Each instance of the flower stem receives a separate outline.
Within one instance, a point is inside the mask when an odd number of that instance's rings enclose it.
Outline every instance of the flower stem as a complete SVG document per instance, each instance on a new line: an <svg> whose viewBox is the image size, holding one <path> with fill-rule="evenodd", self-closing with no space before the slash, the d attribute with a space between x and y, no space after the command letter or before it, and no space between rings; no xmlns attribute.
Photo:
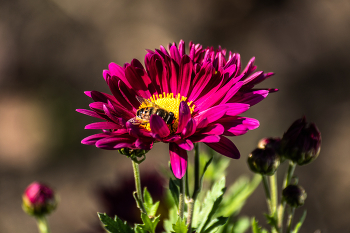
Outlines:
<svg viewBox="0 0 350 233"><path fill-rule="evenodd" d="M182 220L183 219L184 213L185 196L185 177L182 177L180 180L180 186L179 203L179 216Z"/></svg>
<svg viewBox="0 0 350 233"><path fill-rule="evenodd" d="M291 231L292 219L294 214L295 208L296 207L291 207L291 211L289 212L287 224L287 233L290 233Z"/></svg>
<svg viewBox="0 0 350 233"><path fill-rule="evenodd" d="M200 170L199 151L199 145L200 144L196 143L194 145L195 152L194 153L194 174L195 178L194 189L192 197L188 202L188 214L187 219L188 233L191 233L192 231L192 225L193 213L195 202L199 193L201 188L200 179Z"/></svg>
<svg viewBox="0 0 350 233"><path fill-rule="evenodd" d="M269 211L270 214L272 210L271 203L271 197L270 193L269 186L268 182L267 177L266 175L262 175L263 184L265 193L267 199L267 203Z"/></svg>
<svg viewBox="0 0 350 233"><path fill-rule="evenodd" d="M40 233L50 233L50 231L49 226L47 221L46 216L41 216L36 218L37 222L37 225Z"/></svg>
<svg viewBox="0 0 350 233"><path fill-rule="evenodd" d="M278 222L277 209L278 198L277 193L277 170L274 175L270 176L270 180L271 198L271 213L270 211L271 216L275 218L276 222ZM272 233L279 232L277 226L276 228L276 224L275 226L273 226L271 231Z"/></svg>
<svg viewBox="0 0 350 233"><path fill-rule="evenodd" d="M290 160L289 165L285 178L283 182L282 190L286 188L290 183L292 177L295 170L296 164ZM281 233L283 229L283 220L284 212L286 205L286 201L282 198L281 204L279 205L278 212L278 227L280 231Z"/></svg>
<svg viewBox="0 0 350 233"><path fill-rule="evenodd" d="M141 184L139 168L139 164L133 160L132 161L133 169L134 173L135 185L137 198L139 201L137 203L138 207L140 208L142 212L146 213L146 211L143 204L143 197L142 193Z"/></svg>

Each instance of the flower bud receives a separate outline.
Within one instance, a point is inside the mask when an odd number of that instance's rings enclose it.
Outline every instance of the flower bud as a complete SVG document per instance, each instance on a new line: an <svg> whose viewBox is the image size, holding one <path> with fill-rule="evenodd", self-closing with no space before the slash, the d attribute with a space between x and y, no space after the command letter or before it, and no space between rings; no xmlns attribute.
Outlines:
<svg viewBox="0 0 350 233"><path fill-rule="evenodd" d="M317 158L320 152L321 142L321 134L320 132L314 123L307 123L305 117L296 120L285 133L281 141L281 152L283 156L295 162L299 165L303 165L309 163Z"/></svg>
<svg viewBox="0 0 350 233"><path fill-rule="evenodd" d="M307 196L307 194L304 188L298 185L289 185L282 191L282 195L285 200L290 206L294 207L298 207L303 205Z"/></svg>
<svg viewBox="0 0 350 233"><path fill-rule="evenodd" d="M22 205L23 209L27 214L36 216L40 216L48 214L54 210L56 208L57 204L57 199L53 190L49 187L45 185L38 182L32 182L26 189L22 197L23 203Z"/></svg>
<svg viewBox="0 0 350 233"><path fill-rule="evenodd" d="M281 139L280 138L276 138L268 137L270 138L265 138L261 139L258 143L258 145L257 147L261 149L270 148L275 150L276 152L279 151L280 143Z"/></svg>
<svg viewBox="0 0 350 233"><path fill-rule="evenodd" d="M270 176L274 174L278 167L280 163L280 159L273 149L269 148L264 149L256 148L248 157L248 163L250 168L253 172L258 173L264 175L268 175Z"/></svg>

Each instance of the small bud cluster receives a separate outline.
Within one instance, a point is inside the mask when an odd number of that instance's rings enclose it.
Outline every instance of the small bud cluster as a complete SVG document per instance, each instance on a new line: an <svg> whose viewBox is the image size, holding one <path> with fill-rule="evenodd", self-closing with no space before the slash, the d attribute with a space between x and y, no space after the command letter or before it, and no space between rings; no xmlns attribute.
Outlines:
<svg viewBox="0 0 350 233"><path fill-rule="evenodd" d="M316 159L320 153L321 139L321 135L315 124L311 123L307 123L305 117L296 120L289 128L282 138L264 138L260 140L256 149L248 156L248 163L250 168L253 172L265 175L273 175L277 169L280 163L287 159L299 165L304 165L309 163Z"/></svg>

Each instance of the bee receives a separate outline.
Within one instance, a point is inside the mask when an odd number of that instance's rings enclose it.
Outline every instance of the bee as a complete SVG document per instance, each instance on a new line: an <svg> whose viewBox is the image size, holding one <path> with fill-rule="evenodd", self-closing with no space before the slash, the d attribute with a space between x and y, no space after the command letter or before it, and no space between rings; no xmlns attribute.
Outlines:
<svg viewBox="0 0 350 233"><path fill-rule="evenodd" d="M136 113L136 117L132 118L128 121L135 125L144 124L150 123L149 122L151 115L157 115L161 117L165 122L167 124L171 126L171 129L175 119L174 112L170 112L166 110L154 103L142 97L136 95L136 99L142 104L149 106L144 108L139 109Z"/></svg>

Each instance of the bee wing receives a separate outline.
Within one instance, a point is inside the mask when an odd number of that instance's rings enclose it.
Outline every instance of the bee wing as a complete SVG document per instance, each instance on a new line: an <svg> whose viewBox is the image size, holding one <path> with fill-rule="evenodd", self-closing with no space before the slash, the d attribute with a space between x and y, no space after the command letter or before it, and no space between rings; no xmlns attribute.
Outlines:
<svg viewBox="0 0 350 233"><path fill-rule="evenodd" d="M147 99L144 98L140 96L136 96L136 99L141 103L139 104L144 104L148 106L154 106L152 107L162 108L160 107L156 104L152 102Z"/></svg>

